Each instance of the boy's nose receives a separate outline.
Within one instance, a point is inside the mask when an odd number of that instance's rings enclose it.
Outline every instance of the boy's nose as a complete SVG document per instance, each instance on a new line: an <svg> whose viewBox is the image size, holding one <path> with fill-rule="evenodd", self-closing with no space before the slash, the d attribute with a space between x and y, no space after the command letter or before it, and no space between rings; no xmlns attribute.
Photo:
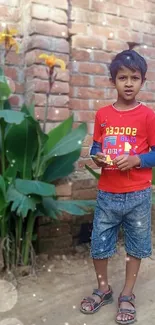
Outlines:
<svg viewBox="0 0 155 325"><path fill-rule="evenodd" d="M132 87L132 80L130 79L129 78L126 82L126 86L128 87Z"/></svg>

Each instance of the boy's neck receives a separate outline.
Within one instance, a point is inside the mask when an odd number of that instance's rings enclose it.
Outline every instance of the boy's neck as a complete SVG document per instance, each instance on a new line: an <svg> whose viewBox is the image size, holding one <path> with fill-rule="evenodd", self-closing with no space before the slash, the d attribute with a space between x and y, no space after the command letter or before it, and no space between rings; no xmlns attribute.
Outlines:
<svg viewBox="0 0 155 325"><path fill-rule="evenodd" d="M132 101L127 101L121 98L118 98L114 105L115 108L121 110L127 110L131 109L135 107L140 103L135 100L137 99L130 100Z"/></svg>

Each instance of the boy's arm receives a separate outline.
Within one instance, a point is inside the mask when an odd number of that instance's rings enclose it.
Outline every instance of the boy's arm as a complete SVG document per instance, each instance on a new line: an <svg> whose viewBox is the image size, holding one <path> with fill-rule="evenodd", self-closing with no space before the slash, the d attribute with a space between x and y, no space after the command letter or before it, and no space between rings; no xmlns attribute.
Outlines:
<svg viewBox="0 0 155 325"><path fill-rule="evenodd" d="M99 115L97 111L95 118L94 129L93 139L93 143L92 146L90 150L90 155L96 155L97 152L102 152L102 140L101 127L99 119Z"/></svg>
<svg viewBox="0 0 155 325"><path fill-rule="evenodd" d="M141 161L140 166L142 168L150 168L155 167L155 114L152 110L148 116L146 123L147 123L147 138L149 146L151 150L149 153L141 154L140 153L139 157Z"/></svg>

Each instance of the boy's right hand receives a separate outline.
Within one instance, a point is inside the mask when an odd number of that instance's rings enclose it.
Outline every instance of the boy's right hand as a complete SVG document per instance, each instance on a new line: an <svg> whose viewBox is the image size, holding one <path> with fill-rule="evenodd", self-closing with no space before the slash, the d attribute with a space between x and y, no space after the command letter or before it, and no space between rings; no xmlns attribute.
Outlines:
<svg viewBox="0 0 155 325"><path fill-rule="evenodd" d="M106 159L106 158L103 153L99 152L97 153L96 153L95 157L92 157L93 160L98 167L104 167L108 164L105 163Z"/></svg>

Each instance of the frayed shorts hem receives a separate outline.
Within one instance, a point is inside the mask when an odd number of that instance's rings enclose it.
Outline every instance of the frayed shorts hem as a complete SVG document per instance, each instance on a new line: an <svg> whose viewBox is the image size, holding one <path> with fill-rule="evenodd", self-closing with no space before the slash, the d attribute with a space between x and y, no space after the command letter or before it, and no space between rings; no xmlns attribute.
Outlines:
<svg viewBox="0 0 155 325"><path fill-rule="evenodd" d="M104 259L112 257L116 252L117 254L117 250L112 250L114 251L107 252L104 254L105 253L99 254L95 254L91 252L90 255L91 258L96 259Z"/></svg>
<svg viewBox="0 0 155 325"><path fill-rule="evenodd" d="M129 255L139 259L147 258L151 256L152 255L152 251L149 252L145 254L138 254L133 251L131 251L125 248L126 253Z"/></svg>

